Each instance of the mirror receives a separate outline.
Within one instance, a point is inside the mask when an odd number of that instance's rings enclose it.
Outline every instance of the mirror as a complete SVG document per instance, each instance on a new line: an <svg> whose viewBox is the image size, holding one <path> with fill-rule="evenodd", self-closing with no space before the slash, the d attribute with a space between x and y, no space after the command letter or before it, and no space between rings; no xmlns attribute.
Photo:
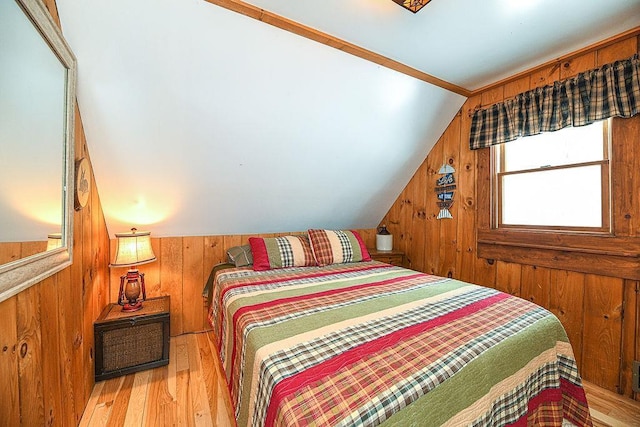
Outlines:
<svg viewBox="0 0 640 427"><path fill-rule="evenodd" d="M0 302L59 271L71 264L73 239L74 131L76 62L59 29L40 0L0 0L0 105L0 223Z"/></svg>

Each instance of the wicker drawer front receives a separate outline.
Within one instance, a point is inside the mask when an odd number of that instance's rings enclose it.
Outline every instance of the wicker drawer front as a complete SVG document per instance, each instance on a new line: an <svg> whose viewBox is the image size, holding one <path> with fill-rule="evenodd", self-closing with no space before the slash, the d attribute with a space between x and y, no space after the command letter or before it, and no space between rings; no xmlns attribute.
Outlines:
<svg viewBox="0 0 640 427"><path fill-rule="evenodd" d="M168 364L169 360L170 315L169 309L170 305L169 297L163 297L149 300L139 312L126 313L121 311L121 307L116 304L110 304L99 317L94 324L95 346L95 380L99 381L127 374Z"/></svg>
<svg viewBox="0 0 640 427"><path fill-rule="evenodd" d="M163 324L159 322L142 325L138 325L125 329L117 329L103 332L103 371L114 371L130 367L161 360L163 356ZM131 343L132 338L136 340L135 345Z"/></svg>

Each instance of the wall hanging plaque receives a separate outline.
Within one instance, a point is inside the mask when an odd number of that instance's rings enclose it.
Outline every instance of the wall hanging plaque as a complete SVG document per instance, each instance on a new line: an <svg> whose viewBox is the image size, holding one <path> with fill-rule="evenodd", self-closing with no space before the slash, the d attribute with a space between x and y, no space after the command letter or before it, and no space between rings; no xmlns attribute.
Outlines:
<svg viewBox="0 0 640 427"><path fill-rule="evenodd" d="M454 173L455 169L449 165L445 164L439 169L438 174L442 176L436 181L435 191L438 201L437 203L440 209L437 219L449 218L453 218L449 210L454 201L454 190L456 189Z"/></svg>
<svg viewBox="0 0 640 427"><path fill-rule="evenodd" d="M75 209L79 210L85 207L89 199L91 184L91 171L89 162L87 158L82 158L76 162L75 191Z"/></svg>

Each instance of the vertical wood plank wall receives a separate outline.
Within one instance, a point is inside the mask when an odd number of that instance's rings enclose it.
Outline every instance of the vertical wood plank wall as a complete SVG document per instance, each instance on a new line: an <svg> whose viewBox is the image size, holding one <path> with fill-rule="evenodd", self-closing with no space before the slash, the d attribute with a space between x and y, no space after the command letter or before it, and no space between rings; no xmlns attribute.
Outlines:
<svg viewBox="0 0 640 427"><path fill-rule="evenodd" d="M147 298L169 295L171 299L171 336L210 329L207 320L207 315L202 292L213 266L226 260L226 250L231 247L248 243L248 238L253 236L270 237L292 234L300 234L300 232L284 232L275 234L180 237L152 238L152 245L158 261L140 266L139 271L145 274L145 282ZM110 268L110 301L116 303L119 289L120 276L126 273L127 268ZM358 229L367 247L375 247L375 229ZM116 242L111 240L111 259L114 259Z"/></svg>
<svg viewBox="0 0 640 427"><path fill-rule="evenodd" d="M488 89L468 99L389 211L383 221L395 237L397 249L405 251L407 266L422 271L486 285L533 301L549 309L560 318L573 345L583 378L603 387L640 400L631 390L631 367L633 359L640 360L640 287L637 281L538 267L534 258L523 264L487 260L476 257L477 200L488 197L489 182L476 182L477 171L489 164L484 160L488 150L470 151L468 145L472 111L479 106L488 106L527 90L573 76L580 72L631 56L640 50L637 35L618 40L604 47L585 52L572 59L535 70L518 78ZM640 115L616 126L628 128L614 133L613 138L623 138L624 156L614 152L613 164L625 169L625 183L614 182L613 220L628 223L627 236L639 236L640 207L635 196L625 198L635 201L634 206L623 206L615 202L615 191L636 194L640 191L640 174L634 165L640 155L636 147L640 142ZM445 163L451 164L456 170L457 187L452 212L454 219L437 220L438 207L433 189L439 167Z"/></svg>
<svg viewBox="0 0 640 427"><path fill-rule="evenodd" d="M77 425L94 384L93 337L93 324L109 297L109 274L108 270L109 240L95 181L93 185L89 202L82 211L74 213L74 239L73 264L55 275L0 303L0 405L0 426L12 426ZM76 112L76 158L88 157L80 116ZM24 248L34 245L16 245ZM3 254L12 257L8 250Z"/></svg>
<svg viewBox="0 0 640 427"><path fill-rule="evenodd" d="M0 303L0 426L70 426L78 424L94 384L93 335L93 322L109 299L108 278L109 239L95 182L93 178L90 199L84 210L74 213L74 239L73 264L55 275ZM80 115L76 109L75 158L89 157ZM55 21L59 22L54 0L46 0L46 5ZM22 245L23 250L30 245Z"/></svg>

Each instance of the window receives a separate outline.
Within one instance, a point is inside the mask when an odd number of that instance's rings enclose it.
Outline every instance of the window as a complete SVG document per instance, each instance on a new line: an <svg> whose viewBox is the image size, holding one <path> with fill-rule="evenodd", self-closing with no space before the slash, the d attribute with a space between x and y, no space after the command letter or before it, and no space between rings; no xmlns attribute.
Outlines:
<svg viewBox="0 0 640 427"><path fill-rule="evenodd" d="M611 233L609 151L609 121L600 121L587 126L566 128L555 132L550 132L528 137L493 147L493 213L492 224L494 228L544 230L603 233Z"/></svg>
<svg viewBox="0 0 640 427"><path fill-rule="evenodd" d="M477 206L476 229L477 255L491 265L495 260L549 268L640 280L640 207L636 190L640 187L640 152L637 147L640 124L640 114L631 119L614 118L588 127L568 128L546 135L561 136L574 131L586 131L590 128L599 139L597 144L584 135L577 139L578 148L567 149L564 144L572 144L567 137L552 143L553 149L544 149L541 142L531 144L528 150L518 148L519 140L508 142L499 149L492 147L477 150L477 181L476 188ZM544 213L534 210L544 203ZM525 137L522 141L535 141L535 137ZM542 154L551 155L542 159L537 157ZM575 198L579 199L578 208L574 204ZM588 191L581 190L589 184ZM566 209L569 214L559 214Z"/></svg>

